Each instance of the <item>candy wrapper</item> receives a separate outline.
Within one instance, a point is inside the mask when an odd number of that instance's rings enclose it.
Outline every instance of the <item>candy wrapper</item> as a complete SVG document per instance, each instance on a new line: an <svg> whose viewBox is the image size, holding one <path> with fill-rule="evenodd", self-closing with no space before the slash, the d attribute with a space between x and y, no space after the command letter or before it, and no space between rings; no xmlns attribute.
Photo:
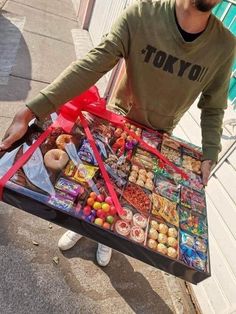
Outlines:
<svg viewBox="0 0 236 314"><path fill-rule="evenodd" d="M53 196L49 199L49 204L66 212L70 212L72 209L74 205L74 201L69 198L65 198L65 195L61 196L61 194L57 194Z"/></svg>
<svg viewBox="0 0 236 314"><path fill-rule="evenodd" d="M146 143L155 148L159 149L162 142L162 135L157 133L158 132L155 132L151 133L145 130L142 133L142 138Z"/></svg>
<svg viewBox="0 0 236 314"><path fill-rule="evenodd" d="M67 176L81 184L86 184L89 180L93 179L95 175L99 168L91 165L83 164L85 165L79 165L77 168L72 161L67 166L64 173Z"/></svg>
<svg viewBox="0 0 236 314"><path fill-rule="evenodd" d="M166 157L172 162L178 166L181 166L182 161L181 157L181 153L179 151L167 146L162 144L161 151L162 154Z"/></svg>
<svg viewBox="0 0 236 314"><path fill-rule="evenodd" d="M191 189L186 187L182 187L181 190L181 204L186 207L191 208L192 210L197 212L201 214L205 214L206 212L206 206L205 195L201 193L199 193Z"/></svg>
<svg viewBox="0 0 236 314"><path fill-rule="evenodd" d="M182 185L184 185L188 187L190 187L195 190L199 192L204 193L204 186L202 182L202 178L201 176L194 173L190 171L185 171L188 176L188 180L182 180Z"/></svg>
<svg viewBox="0 0 236 314"><path fill-rule="evenodd" d="M139 169L145 169L148 171L154 171L157 165L157 159L155 156L148 152L142 149L138 148L132 158L132 164L138 166Z"/></svg>
<svg viewBox="0 0 236 314"><path fill-rule="evenodd" d="M172 202L165 198L157 194L153 193L152 196L152 209L151 211L152 215L156 216L160 216L166 220L168 222L178 227L179 223L179 217L177 209L177 204L173 202Z"/></svg>
<svg viewBox="0 0 236 314"><path fill-rule="evenodd" d="M182 164L183 168L187 169L188 170L192 171L197 174L201 174L201 161L191 157L192 156L183 155L183 162Z"/></svg>
<svg viewBox="0 0 236 314"><path fill-rule="evenodd" d="M78 155L81 160L89 163L90 164L97 166L98 164L95 157L92 149L90 146L89 142L85 139L83 142L81 147L78 152ZM107 154L105 146L103 142L98 139L96 139L96 144L103 159L105 159L107 158Z"/></svg>
<svg viewBox="0 0 236 314"><path fill-rule="evenodd" d="M207 238L207 224L206 217L202 215L200 215L188 209L179 208L180 222L180 227L181 229L189 232L189 233L197 235L202 237Z"/></svg>
<svg viewBox="0 0 236 314"><path fill-rule="evenodd" d="M191 267L199 269L201 271L206 271L207 265L207 241L197 237L192 236L187 233L181 231L180 234L180 255L182 260Z"/></svg>
<svg viewBox="0 0 236 314"><path fill-rule="evenodd" d="M71 195L76 197L77 195L85 193L84 192L84 186L83 188L80 184L76 184L78 183L62 178L59 178L59 179L55 185L55 188Z"/></svg>
<svg viewBox="0 0 236 314"><path fill-rule="evenodd" d="M160 195L165 197L174 202L178 202L179 200L180 189L179 185L176 185L175 181L164 177L164 176L157 175L155 179L155 192Z"/></svg>

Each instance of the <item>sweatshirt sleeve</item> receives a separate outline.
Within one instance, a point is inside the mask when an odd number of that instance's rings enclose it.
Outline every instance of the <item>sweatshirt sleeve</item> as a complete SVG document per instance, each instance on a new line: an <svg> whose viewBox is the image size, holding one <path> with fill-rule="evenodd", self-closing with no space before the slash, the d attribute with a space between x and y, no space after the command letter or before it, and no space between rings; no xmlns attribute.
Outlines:
<svg viewBox="0 0 236 314"><path fill-rule="evenodd" d="M138 3L133 5L129 6L117 20L109 33L105 36L100 44L89 52L84 58L74 62L68 67L49 85L45 88L34 98L25 105L38 117L42 118L48 114L57 110L60 106L86 90L96 83L100 78L117 64L120 58L128 58L130 48L131 40L137 30L137 26L139 14L139 7Z"/></svg>
<svg viewBox="0 0 236 314"><path fill-rule="evenodd" d="M219 69L208 86L203 90L201 97L199 101L198 106L201 110L201 120L202 138L203 160L211 160L217 163L218 159L218 155L221 150L221 144L222 126L224 114L224 111L227 107L227 102L229 83L233 61L234 59L234 53L231 53L228 57L223 65Z"/></svg>

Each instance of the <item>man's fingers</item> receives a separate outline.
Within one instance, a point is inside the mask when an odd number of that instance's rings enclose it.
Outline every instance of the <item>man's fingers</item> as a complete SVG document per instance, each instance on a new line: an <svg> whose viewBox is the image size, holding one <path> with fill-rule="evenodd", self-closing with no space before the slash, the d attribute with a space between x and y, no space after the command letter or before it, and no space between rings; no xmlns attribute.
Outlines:
<svg viewBox="0 0 236 314"><path fill-rule="evenodd" d="M211 171L212 165L212 161L208 160L206 160L202 162L201 173L202 171L202 182L204 186L207 186L209 178Z"/></svg>
<svg viewBox="0 0 236 314"><path fill-rule="evenodd" d="M10 134L5 134L3 139L1 143L0 144L0 150L5 150L9 148L17 139L15 135L12 134L8 135Z"/></svg>
<svg viewBox="0 0 236 314"><path fill-rule="evenodd" d="M210 172L206 171L203 171L202 174L202 181L204 186L207 186L209 178Z"/></svg>

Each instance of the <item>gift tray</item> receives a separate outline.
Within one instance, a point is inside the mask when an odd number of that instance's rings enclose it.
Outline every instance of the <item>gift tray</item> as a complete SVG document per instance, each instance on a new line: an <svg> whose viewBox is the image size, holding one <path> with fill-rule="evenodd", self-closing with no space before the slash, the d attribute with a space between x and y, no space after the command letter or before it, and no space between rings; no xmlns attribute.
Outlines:
<svg viewBox="0 0 236 314"><path fill-rule="evenodd" d="M205 194L200 175L201 163L201 152L185 143L153 130L148 129L104 109L97 110L100 99L97 97L95 104L78 109L84 95L65 105L57 121L45 131L33 125L29 129L24 142L18 143L9 151L2 154L0 161L0 183L3 188L2 200L16 207L69 229L102 243L128 255L192 283L196 284L210 276L210 270L207 217ZM77 109L69 114L76 103ZM86 108L87 114L81 113Z"/></svg>

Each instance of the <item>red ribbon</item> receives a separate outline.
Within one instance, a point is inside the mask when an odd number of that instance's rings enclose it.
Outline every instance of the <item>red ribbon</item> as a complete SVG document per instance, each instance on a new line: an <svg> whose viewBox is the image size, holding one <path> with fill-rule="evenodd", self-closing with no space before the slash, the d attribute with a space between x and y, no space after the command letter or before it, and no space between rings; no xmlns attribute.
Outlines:
<svg viewBox="0 0 236 314"><path fill-rule="evenodd" d="M180 169L174 165L157 150L152 147L145 142L138 136L125 127L125 123L129 121L133 124L139 125L138 124L114 113L105 109L105 99L100 98L98 91L96 87L92 87L87 91L61 107L59 116L52 126L47 129L29 148L22 156L0 180L0 199L2 199L3 189L5 185L16 172L18 170L23 166L31 156L39 145L46 139L55 127L62 127L66 132L70 132L79 115L83 125L84 123L86 135L87 135L102 173L106 181L109 192L118 210L122 212L122 210L109 177L98 152L92 135L81 112L82 111L86 111L111 122L116 125L120 126L135 139L146 149L151 152L164 162L173 168L177 172L181 174L183 178L188 179L188 176ZM150 129L146 128L144 129L148 130ZM144 127L140 125L140 127Z"/></svg>
<svg viewBox="0 0 236 314"><path fill-rule="evenodd" d="M114 188L109 176L106 170L103 162L96 146L94 138L90 130L87 122L82 113L80 113L81 124L83 127L85 131L87 138L92 149L100 169L104 179L110 195L112 199L116 209L119 215L122 215L124 212L121 206Z"/></svg>

